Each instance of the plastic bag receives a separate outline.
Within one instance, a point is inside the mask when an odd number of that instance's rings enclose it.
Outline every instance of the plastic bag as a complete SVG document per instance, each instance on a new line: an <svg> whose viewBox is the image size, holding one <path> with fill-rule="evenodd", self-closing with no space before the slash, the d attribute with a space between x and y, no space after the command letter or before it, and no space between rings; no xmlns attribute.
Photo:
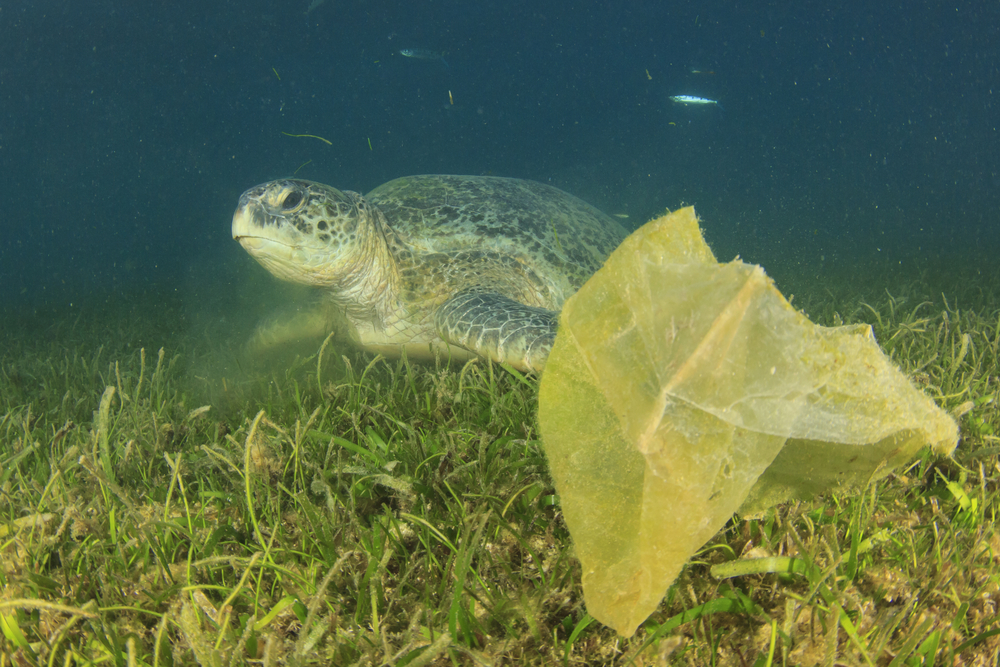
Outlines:
<svg viewBox="0 0 1000 667"><path fill-rule="evenodd" d="M909 459L925 444L942 454L955 449L958 428L952 419L912 385L879 348L868 325L830 328L814 325L786 301L760 267L736 261L719 265L703 240L692 207L652 221L630 236L562 310L558 335L541 381L538 412L542 439L583 573L584 596L590 615L628 637L652 613L688 558L718 531L736 510L754 511L782 501L836 489L860 488Z"/></svg>

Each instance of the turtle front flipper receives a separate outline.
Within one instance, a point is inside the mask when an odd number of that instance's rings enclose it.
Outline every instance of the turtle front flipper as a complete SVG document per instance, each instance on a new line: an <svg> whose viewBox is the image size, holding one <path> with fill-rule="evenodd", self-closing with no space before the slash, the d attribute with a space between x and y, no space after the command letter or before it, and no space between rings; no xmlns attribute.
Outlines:
<svg viewBox="0 0 1000 667"><path fill-rule="evenodd" d="M506 363L519 370L537 373L542 371L554 341L558 322L558 312L530 306L493 292L476 291L459 293L441 305L435 313L435 324L441 338L450 343L467 349L497 362Z"/></svg>

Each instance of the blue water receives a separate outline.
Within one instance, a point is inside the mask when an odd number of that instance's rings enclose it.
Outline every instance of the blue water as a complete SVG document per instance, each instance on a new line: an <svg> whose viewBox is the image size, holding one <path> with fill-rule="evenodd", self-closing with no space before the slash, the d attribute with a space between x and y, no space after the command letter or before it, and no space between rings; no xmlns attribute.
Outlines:
<svg viewBox="0 0 1000 667"><path fill-rule="evenodd" d="M980 263L987 271L1000 244L1000 137L1000 4L983 2L817 3L665 2L644 0L617 3L430 1L328 0L306 13L311 1L126 3L94 2L13 2L0 6L0 307L7 309L120 293L226 287L240 267L253 262L228 236L232 212L241 192L259 182L292 174L363 193L396 176L420 173L490 174L536 179L570 191L635 227L665 209L695 203L710 243L723 260L739 254L776 272L884 260ZM682 107L667 99L680 93L716 99L723 107ZM399 56L404 47L442 51L448 64Z"/></svg>

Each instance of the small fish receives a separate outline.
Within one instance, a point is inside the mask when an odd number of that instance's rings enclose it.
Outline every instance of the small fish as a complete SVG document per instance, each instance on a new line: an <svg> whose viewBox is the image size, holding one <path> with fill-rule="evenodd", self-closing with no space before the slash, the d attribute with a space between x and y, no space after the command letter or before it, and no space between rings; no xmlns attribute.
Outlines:
<svg viewBox="0 0 1000 667"><path fill-rule="evenodd" d="M448 64L444 59L444 53L420 48L407 48L399 50L399 54L405 57L419 60L438 61L442 62L448 68Z"/></svg>
<svg viewBox="0 0 1000 667"><path fill-rule="evenodd" d="M668 97L672 102L685 105L718 105L719 101L701 97L688 95L675 95Z"/></svg>
<svg viewBox="0 0 1000 667"><path fill-rule="evenodd" d="M615 216L614 217L621 219L628 219L630 215L623 213L617 213L613 215Z"/></svg>

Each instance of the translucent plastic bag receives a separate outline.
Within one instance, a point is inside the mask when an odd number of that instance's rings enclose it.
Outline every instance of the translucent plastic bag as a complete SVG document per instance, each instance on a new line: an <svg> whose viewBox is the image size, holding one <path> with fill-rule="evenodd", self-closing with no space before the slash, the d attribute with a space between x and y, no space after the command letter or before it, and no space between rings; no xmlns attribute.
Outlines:
<svg viewBox="0 0 1000 667"><path fill-rule="evenodd" d="M736 510L755 511L782 501L836 489L859 488L908 460L926 444L942 454L955 449L958 428L952 419L912 385L879 348L868 326L827 328L813 324L786 301L760 267L736 261L719 265L703 240L692 207L652 221L630 236L562 310L558 335L540 385L539 416L542 439L583 573L584 593L589 614L627 637L652 613L688 558L720 529Z"/></svg>

